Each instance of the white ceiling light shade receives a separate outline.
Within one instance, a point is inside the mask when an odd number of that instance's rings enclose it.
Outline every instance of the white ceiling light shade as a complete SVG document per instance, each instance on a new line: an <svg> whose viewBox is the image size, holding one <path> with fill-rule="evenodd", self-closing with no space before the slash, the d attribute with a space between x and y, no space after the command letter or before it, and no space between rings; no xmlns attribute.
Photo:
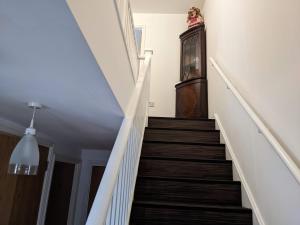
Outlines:
<svg viewBox="0 0 300 225"><path fill-rule="evenodd" d="M30 127L26 129L25 133L21 140L18 143L12 153L9 163L8 173L16 175L36 175L38 170L39 162L39 150L37 141L35 136L37 131L34 128L34 122L36 110L42 108L41 104L34 102L30 102L27 106L33 109L33 114L31 122Z"/></svg>

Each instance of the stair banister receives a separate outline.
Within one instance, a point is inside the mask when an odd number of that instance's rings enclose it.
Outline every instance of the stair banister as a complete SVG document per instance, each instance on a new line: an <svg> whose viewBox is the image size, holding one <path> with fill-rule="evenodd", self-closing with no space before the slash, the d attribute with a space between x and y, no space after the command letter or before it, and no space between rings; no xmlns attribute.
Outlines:
<svg viewBox="0 0 300 225"><path fill-rule="evenodd" d="M129 223L131 208L133 197L136 178L145 126L147 122L150 84L150 71L152 51L145 51L145 60L141 68L134 93L131 99L130 103L113 148L103 176L90 213L86 225L111 225L124 225Z"/></svg>
<svg viewBox="0 0 300 225"><path fill-rule="evenodd" d="M273 147L280 158L284 163L291 173L295 178L300 185L300 169L296 163L291 157L282 145L276 138L269 129L259 117L255 111L253 109L242 96L227 77L215 60L212 58L210 58L210 62L212 67L216 70L218 74L224 81L227 87L234 95L247 113L257 126L259 132L263 134L268 141Z"/></svg>

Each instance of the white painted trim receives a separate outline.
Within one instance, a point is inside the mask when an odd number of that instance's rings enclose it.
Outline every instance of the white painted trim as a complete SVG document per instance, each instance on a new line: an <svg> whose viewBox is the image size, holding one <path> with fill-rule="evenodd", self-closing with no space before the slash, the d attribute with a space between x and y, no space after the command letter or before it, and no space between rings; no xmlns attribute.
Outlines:
<svg viewBox="0 0 300 225"><path fill-rule="evenodd" d="M73 179L72 190L69 207L68 216L67 225L73 225L74 223L75 213L76 201L78 189L80 174L81 167L81 163L77 163L75 166L75 169Z"/></svg>
<svg viewBox="0 0 300 225"><path fill-rule="evenodd" d="M87 180L86 187L87 191L84 196L82 204L85 207L83 208L82 209L82 217L85 221L87 219L88 215L88 211L89 197L91 182L93 166L106 166L107 161L106 161L102 159L98 160L92 159L94 160L89 160L85 163L87 163L88 170L90 175L88 178L88 182Z"/></svg>
<svg viewBox="0 0 300 225"><path fill-rule="evenodd" d="M52 145L49 149L48 158L48 166L46 171L44 177L43 187L41 197L39 209L37 223L37 225L44 225L46 217L47 208L48 204L49 195L51 187L52 177L54 168L55 160L54 148Z"/></svg>
<svg viewBox="0 0 300 225"><path fill-rule="evenodd" d="M80 170L79 175L79 179L77 189L73 221L70 225L84 225L87 217L88 202L89 200L89 192L90 188L92 167L95 166L106 166L106 164L110 154L110 151L106 150L88 149L83 149L81 156L82 161Z"/></svg>
<svg viewBox="0 0 300 225"><path fill-rule="evenodd" d="M155 54L154 53L154 50L150 49L146 49L144 50L145 54L147 53L151 55Z"/></svg>
<svg viewBox="0 0 300 225"><path fill-rule="evenodd" d="M129 224L130 220L130 217L132 208L132 204L134 199L134 195L137 178L138 172L138 165L137 168L135 172L134 187L131 191L131 196L129 201L130 203L128 212L127 216L128 220L127 219L126 224ZM144 121L144 127L147 127L148 125L148 110L147 111L146 109L146 115ZM140 163L141 153L143 151L139 151L138 160L137 165L141 164ZM141 141L139 145L139 149L142 149L143 141L143 139L141 139ZM145 129L144 129L142 133L142 137L144 137ZM146 106L147 108L148 109L148 104L146 104Z"/></svg>
<svg viewBox="0 0 300 225"><path fill-rule="evenodd" d="M242 96L223 72L219 66L213 58L210 58L211 65L213 66L224 81L229 89L230 89L239 102L250 117L254 122L258 128L259 132L261 132L273 147L278 155L293 175L299 184L300 184L300 169L295 161L292 159L284 148L271 132L270 130L262 121L252 108Z"/></svg>
<svg viewBox="0 0 300 225"><path fill-rule="evenodd" d="M55 156L55 162L62 162L70 164L74 164L75 166L73 177L72 187L70 201L69 205L68 216L67 225L72 225L74 220L75 210L76 204L76 200L78 188L79 177L80 175L81 161L74 157L68 156L62 154L56 153Z"/></svg>
<svg viewBox="0 0 300 225"><path fill-rule="evenodd" d="M116 2L119 0L113 0L114 5L116 12L119 24L120 29L121 31L122 37L126 50L127 57L129 61L132 74L132 78L135 84L137 81L138 74L135 74L134 68L132 62L130 55L129 49L130 49L127 43L122 21L126 19L122 19L119 10L119 6L120 2ZM135 50L138 57L139 55L137 49L135 42ZM133 20L132 23L129 25L133 27L133 31L134 29ZM130 7L130 3L128 1L128 3ZM123 16L125 18L125 12ZM136 72L139 73L139 71ZM132 15L131 16L132 18Z"/></svg>
<svg viewBox="0 0 300 225"><path fill-rule="evenodd" d="M254 215L255 214L260 225L266 225L261 212L257 204L253 194L251 190L250 186L249 186L244 173L240 165L237 157L233 148L226 132L218 114L214 113L214 117L222 135L224 139L226 146L237 171L238 174L241 180L241 182L249 199Z"/></svg>
<svg viewBox="0 0 300 225"><path fill-rule="evenodd" d="M42 192L39 210L37 222L37 225L44 225L45 222L48 205L48 201L50 193L52 181L52 177L56 161L63 162L71 164L75 164L75 167L73 179L72 190L68 214L68 225L72 225L73 224L74 214L75 214L74 210L75 208L77 191L80 172L80 163L77 163L79 160L75 158L69 157L54 153L54 148L52 145L49 149L48 160L48 166L45 175Z"/></svg>

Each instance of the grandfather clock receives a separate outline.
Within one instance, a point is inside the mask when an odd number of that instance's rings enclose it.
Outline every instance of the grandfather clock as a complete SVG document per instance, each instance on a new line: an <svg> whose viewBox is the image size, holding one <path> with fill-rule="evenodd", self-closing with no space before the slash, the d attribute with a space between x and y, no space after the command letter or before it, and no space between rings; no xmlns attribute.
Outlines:
<svg viewBox="0 0 300 225"><path fill-rule="evenodd" d="M180 35L181 45L181 53L180 74L180 78L181 82L175 86L176 88L176 118L186 118L195 119L208 118L208 99L207 84L206 39L205 25L199 25L199 26L192 28Z"/></svg>

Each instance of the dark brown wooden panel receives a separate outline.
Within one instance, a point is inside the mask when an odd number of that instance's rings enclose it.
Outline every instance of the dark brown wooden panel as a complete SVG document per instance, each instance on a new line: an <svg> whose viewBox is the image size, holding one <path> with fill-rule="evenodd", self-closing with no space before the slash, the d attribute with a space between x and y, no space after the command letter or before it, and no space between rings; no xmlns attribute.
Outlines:
<svg viewBox="0 0 300 225"><path fill-rule="evenodd" d="M7 173L8 169L8 165L12 151L18 142L20 138L15 136L9 135L2 133L0 133L0 216L0 224L3 225L9 225L10 218L13 205L13 202L15 193L15 189L17 181L17 176L12 176Z"/></svg>
<svg viewBox="0 0 300 225"><path fill-rule="evenodd" d="M73 179L75 167L75 165L73 164L56 161L55 164L53 173L51 186L49 198L47 211L45 225L67 225L68 216L70 201L72 190Z"/></svg>
<svg viewBox="0 0 300 225"><path fill-rule="evenodd" d="M181 158L182 159L225 159L225 145L210 145L192 144L160 142L144 142L142 150L142 156L155 157Z"/></svg>
<svg viewBox="0 0 300 225"><path fill-rule="evenodd" d="M95 198L103 175L105 170L105 167L103 166L93 166L92 171L91 181L89 197L88 212L89 213Z"/></svg>
<svg viewBox="0 0 300 225"><path fill-rule="evenodd" d="M163 205L153 204L147 204L135 203L133 207L130 225L201 225L252 225L252 214L251 210L240 208L233 208L219 207L217 208L189 206Z"/></svg>
<svg viewBox="0 0 300 225"><path fill-rule="evenodd" d="M139 167L139 175L141 176L164 177L190 178L211 179L232 180L232 163L228 161L196 161L178 160L152 159L146 158L142 158Z"/></svg>
<svg viewBox="0 0 300 225"><path fill-rule="evenodd" d="M161 129L147 128L145 132L144 139L146 141L156 141L177 142L198 143L219 143L220 141L220 135L219 131L197 131L185 130Z"/></svg>
<svg viewBox="0 0 300 225"><path fill-rule="evenodd" d="M39 146L40 154L40 159L38 172L37 176L18 176L17 181L15 194L14 199L13 207L10 220L10 225L21 225L36 224L38 215L41 195L43 186L44 176L47 166L48 148Z"/></svg>
<svg viewBox="0 0 300 225"><path fill-rule="evenodd" d="M176 88L176 118L188 118L193 119L208 118L208 101L207 80L205 79L195 79L193 80L185 81L175 86Z"/></svg>
<svg viewBox="0 0 300 225"><path fill-rule="evenodd" d="M160 178L151 178L139 177L136 184L135 200L175 203L196 204L228 205L241 206L241 187L239 182L227 181L214 181L200 180L182 179Z"/></svg>
<svg viewBox="0 0 300 225"><path fill-rule="evenodd" d="M154 117L150 117L148 122L148 126L150 127L159 128L167 128L184 129L213 130L215 129L215 121L213 120L187 120L172 118L166 118Z"/></svg>
<svg viewBox="0 0 300 225"><path fill-rule="evenodd" d="M181 118L195 118L195 119L208 117L208 102L207 79L207 67L206 44L206 36L205 27L206 26L202 25L188 30L181 35L180 34L181 44L181 54L180 77L181 83L176 85L176 117Z"/></svg>
<svg viewBox="0 0 300 225"><path fill-rule="evenodd" d="M3 133L0 133L0 204L0 225L23 225L36 224L39 209L40 199L42 191L44 176L47 167L48 147L39 146L40 152L40 162L37 176L24 176L10 175L7 173L9 160L12 152L14 148L20 139L19 137Z"/></svg>

